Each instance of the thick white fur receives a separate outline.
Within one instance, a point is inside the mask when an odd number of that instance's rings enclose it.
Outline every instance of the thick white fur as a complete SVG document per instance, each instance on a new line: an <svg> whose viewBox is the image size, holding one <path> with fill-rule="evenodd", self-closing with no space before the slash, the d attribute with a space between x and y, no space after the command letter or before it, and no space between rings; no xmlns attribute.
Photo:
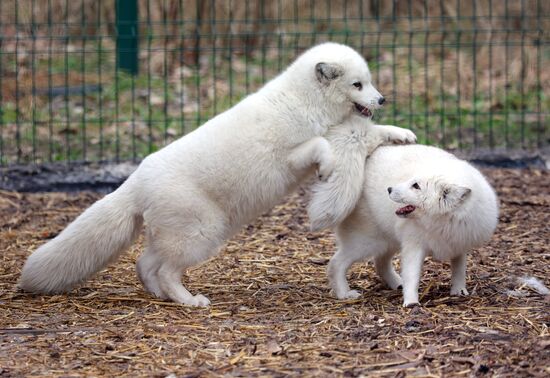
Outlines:
<svg viewBox="0 0 550 378"><path fill-rule="evenodd" d="M360 295L356 290L350 290L346 277L347 270L354 262L365 259L373 259L377 273L390 288L396 289L402 285L405 306L418 303L418 290L423 262L426 255L431 255L438 260L451 260L451 295L467 295L466 282L466 255L470 249L480 246L490 239L496 227L498 219L498 202L494 191L480 172L468 163L438 148L419 145L404 146L386 146L378 148L367 160L365 167L364 188L356 208L337 228L336 233L339 248L329 263L328 272L331 287L338 298L355 298ZM392 255L401 250L401 278L395 271L391 263ZM396 216L395 211L406 205L415 205L416 210L404 218ZM387 192L391 186L391 195Z"/></svg>
<svg viewBox="0 0 550 378"><path fill-rule="evenodd" d="M372 109L377 108L381 96L371 84L370 72L364 59L350 47L333 43L327 43L312 48L302 55L280 75L227 111L215 117L196 130L148 157L119 189L90 207L54 239L37 249L28 259L23 269L19 285L24 290L42 293L65 292L82 282L114 260L133 242L144 220L146 227L146 248L137 265L138 275L147 289L159 297L190 305L206 306L210 300L199 294L193 295L181 284L181 277L185 270L217 254L224 242L242 226L279 202L317 167L321 176L328 177L334 167L329 143L322 137L331 126L339 124L356 111L354 102ZM357 81L362 83L362 90L353 85Z"/></svg>
<svg viewBox="0 0 550 378"><path fill-rule="evenodd" d="M357 115L353 115L341 125L331 128L325 136L333 150L334 158L334 170L328 179L317 181L312 187L312 196L308 206L308 214L310 219L312 231L317 231L325 228L334 227L341 223L351 212L355 207L363 189L365 159L379 146L386 143L412 143L416 142L416 137L412 131L405 129L387 125L375 125L369 120Z"/></svg>

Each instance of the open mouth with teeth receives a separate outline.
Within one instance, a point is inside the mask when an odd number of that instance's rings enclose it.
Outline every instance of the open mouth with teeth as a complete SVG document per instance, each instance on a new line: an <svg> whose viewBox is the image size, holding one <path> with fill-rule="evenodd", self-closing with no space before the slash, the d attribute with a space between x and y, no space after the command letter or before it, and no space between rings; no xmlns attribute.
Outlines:
<svg viewBox="0 0 550 378"><path fill-rule="evenodd" d="M370 110L366 107L354 102L355 109L363 116L368 117L372 117L372 114Z"/></svg>
<svg viewBox="0 0 550 378"><path fill-rule="evenodd" d="M412 205L407 205L396 210L395 214L401 217L406 217L410 214L415 211L416 207Z"/></svg>

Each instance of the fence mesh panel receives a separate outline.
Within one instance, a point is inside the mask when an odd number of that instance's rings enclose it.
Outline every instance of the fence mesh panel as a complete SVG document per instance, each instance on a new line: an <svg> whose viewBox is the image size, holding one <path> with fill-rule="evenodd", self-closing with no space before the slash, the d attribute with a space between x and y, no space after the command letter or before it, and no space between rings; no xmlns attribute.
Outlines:
<svg viewBox="0 0 550 378"><path fill-rule="evenodd" d="M335 41L351 45L367 58L377 87L389 100L385 108L375 114L378 122L412 128L422 142L449 148L472 150L489 148L536 149L549 145L548 127L550 81L550 1L539 0L314 1L310 0L247 1L121 0L1 0L0 6L0 165L53 162L137 160L196 128L203 122L234 104L278 73L302 51L322 41ZM137 5L137 20L132 17L132 3Z"/></svg>

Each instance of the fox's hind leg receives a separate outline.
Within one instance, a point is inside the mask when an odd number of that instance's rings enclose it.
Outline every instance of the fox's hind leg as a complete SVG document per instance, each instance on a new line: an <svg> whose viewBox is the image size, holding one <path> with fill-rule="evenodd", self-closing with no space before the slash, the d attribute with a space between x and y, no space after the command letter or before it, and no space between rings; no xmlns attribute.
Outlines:
<svg viewBox="0 0 550 378"><path fill-rule="evenodd" d="M469 294L466 288L466 277L467 257L466 253L458 256L451 260L451 295L462 295L467 296Z"/></svg>
<svg viewBox="0 0 550 378"><path fill-rule="evenodd" d="M349 254L349 251L339 249L329 262L327 273L328 273L329 283L335 295L339 299L353 299L357 298L361 295L359 291L350 289L346 274L350 266L355 262L363 258L360 256Z"/></svg>
<svg viewBox="0 0 550 378"><path fill-rule="evenodd" d="M156 207L144 216L149 229L148 234L148 248L137 264L140 278L147 288L156 295L162 298L167 298L177 303L195 306L207 306L211 303L206 297L200 294L193 295L184 287L181 281L182 276L187 269L199 264L218 253L227 236L228 223L224 213L211 203L195 195L192 203L185 202L178 205L177 201L167 202L170 206L162 207Z"/></svg>
<svg viewBox="0 0 550 378"><path fill-rule="evenodd" d="M158 278L158 272L162 262L151 247L152 239L149 228L146 231L146 245L145 250L138 260L136 266L138 277L146 289L148 291L157 297L163 299L168 299L168 296L161 290Z"/></svg>
<svg viewBox="0 0 550 378"><path fill-rule="evenodd" d="M351 299L358 298L361 294L356 290L351 290L346 275L347 271L352 264L356 262L386 252L387 246L385 242L365 236L361 231L346 229L342 226L337 233L339 247L336 253L329 262L328 269L328 276L330 285L337 298L342 299Z"/></svg>
<svg viewBox="0 0 550 378"><path fill-rule="evenodd" d="M379 276L384 283L389 287L394 290L402 288L402 282L401 277L397 273L394 268L392 262L392 258L395 253L389 252L375 257L374 262L375 268Z"/></svg>

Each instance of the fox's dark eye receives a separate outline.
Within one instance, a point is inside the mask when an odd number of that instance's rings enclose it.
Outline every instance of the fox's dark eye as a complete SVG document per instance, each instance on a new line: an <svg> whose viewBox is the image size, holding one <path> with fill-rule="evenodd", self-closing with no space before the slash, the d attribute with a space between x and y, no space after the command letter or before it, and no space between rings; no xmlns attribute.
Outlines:
<svg viewBox="0 0 550 378"><path fill-rule="evenodd" d="M362 90L362 86L363 87L361 82L354 82L353 85L355 87L359 90Z"/></svg>
<svg viewBox="0 0 550 378"><path fill-rule="evenodd" d="M414 183L413 185L412 183L412 188L419 190L420 190L420 187L418 183Z"/></svg>

